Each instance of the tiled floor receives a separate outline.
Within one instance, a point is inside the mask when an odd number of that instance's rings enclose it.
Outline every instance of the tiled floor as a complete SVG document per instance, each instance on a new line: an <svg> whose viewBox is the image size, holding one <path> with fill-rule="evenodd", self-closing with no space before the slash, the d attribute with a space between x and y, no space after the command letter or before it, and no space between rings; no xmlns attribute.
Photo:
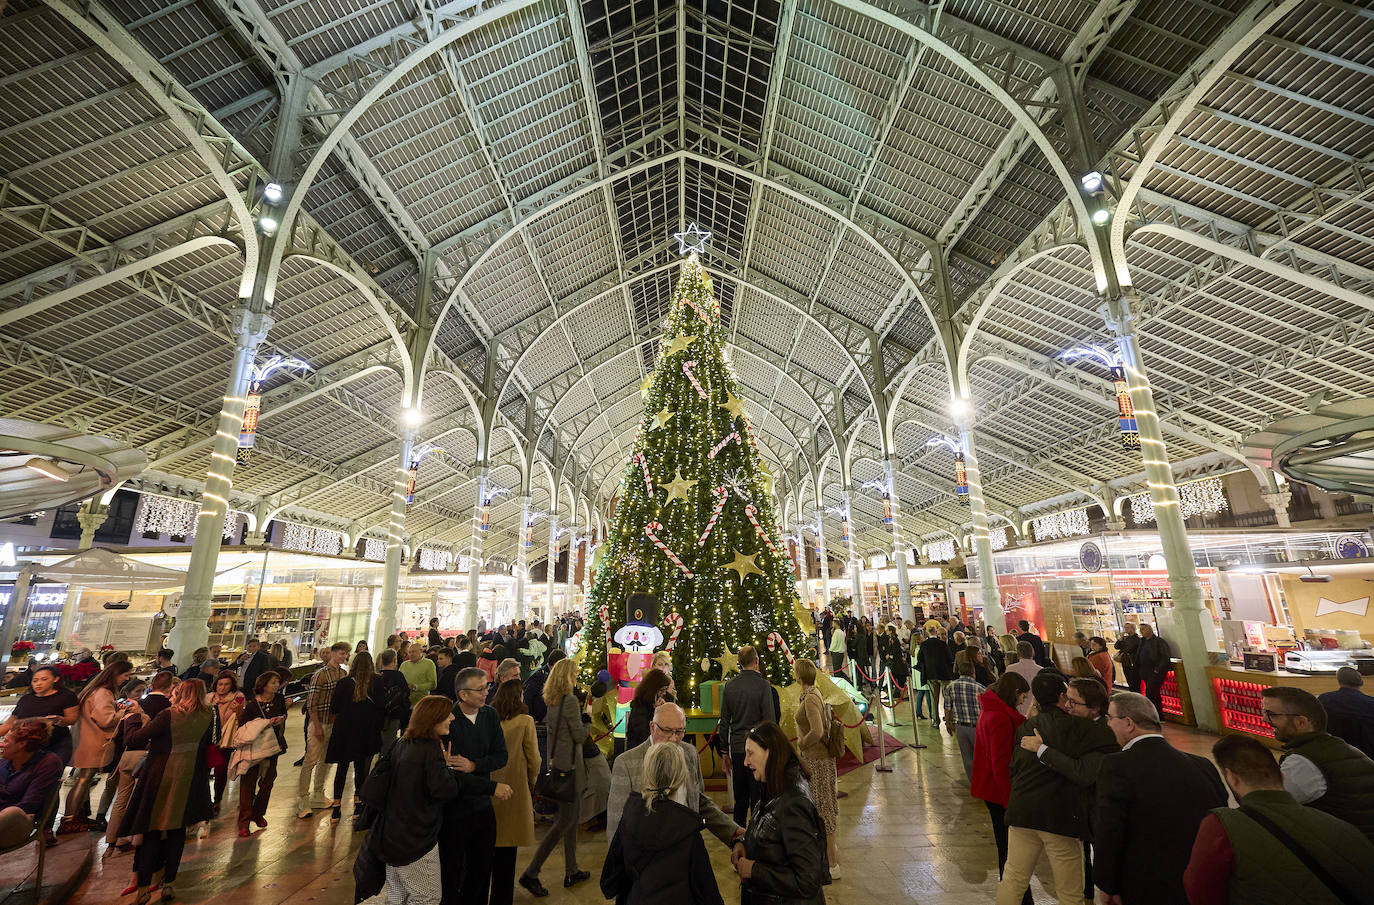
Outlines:
<svg viewBox="0 0 1374 905"><path fill-rule="evenodd" d="M849 794L840 803L841 880L825 889L830 905L869 905L873 903L940 903L944 905L982 905L991 901L997 880L995 851L984 804L969 797L956 744L925 722L920 728L921 740L930 746L920 751L906 748L888 757L894 772L878 773L871 764L840 778L840 788ZM305 822L290 814L296 771L287 769L279 781L266 828L245 841L236 837L232 816L218 820L205 838L189 840L176 890L179 902L225 905L352 905L352 859L360 838L351 832L347 808L342 823L331 826L325 811ZM552 893L548 901L603 905L596 881L607 843L604 833L584 834L579 847L580 866L593 872L593 880L567 892L561 888L561 846L554 853L542 876ZM111 905L130 879L131 855L99 860L72 905ZM723 898L735 902L739 892L725 848L707 836ZM1184 750L1206 754L1213 736L1170 726L1165 733ZM899 738L910 739L909 711L906 725L892 730ZM1033 888L1040 902L1051 901L1037 880ZM517 903L534 901L517 888ZM529 853L521 851L520 865L525 864Z"/></svg>

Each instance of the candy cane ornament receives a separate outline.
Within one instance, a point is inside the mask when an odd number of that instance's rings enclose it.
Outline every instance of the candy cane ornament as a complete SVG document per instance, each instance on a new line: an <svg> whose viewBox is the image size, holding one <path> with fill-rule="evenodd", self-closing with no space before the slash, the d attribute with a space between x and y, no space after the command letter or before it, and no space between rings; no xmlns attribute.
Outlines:
<svg viewBox="0 0 1374 905"><path fill-rule="evenodd" d="M785 639L779 632L773 631L765 639L767 648L771 652L775 651L776 646L780 645L789 663L795 665L795 660Z"/></svg>
<svg viewBox="0 0 1374 905"><path fill-rule="evenodd" d="M732 440L738 442L742 442L738 431L732 431L731 433L722 438L716 446L712 448L708 454L708 458L714 459L727 444Z"/></svg>
<svg viewBox="0 0 1374 905"><path fill-rule="evenodd" d="M702 399L709 399L709 396L700 383L692 370L698 363L694 360L690 360L683 363L682 368L684 372Z"/></svg>
<svg viewBox="0 0 1374 905"><path fill-rule="evenodd" d="M771 539L758 520L757 515L757 510L752 504L748 504L745 508L746 514L754 528L771 552L776 554L777 550Z"/></svg>
<svg viewBox="0 0 1374 905"><path fill-rule="evenodd" d="M646 489L651 497L654 493L654 489L653 484L646 460L642 453L636 453L633 458L638 461L642 471L646 485Z"/></svg>
<svg viewBox="0 0 1374 905"><path fill-rule="evenodd" d="M673 629L667 641L665 649L669 651L673 650L682 631L685 623L683 617L674 610L667 615L663 621L664 626Z"/></svg>
<svg viewBox="0 0 1374 905"><path fill-rule="evenodd" d="M712 490L717 499L707 523L704 531L698 541L698 547L703 546L713 529L715 524L721 513L724 505L728 496L728 490L723 486L719 486Z"/></svg>
<svg viewBox="0 0 1374 905"><path fill-rule="evenodd" d="M678 556L659 539L657 532L662 530L663 526L658 521L651 521L645 527L645 534L679 569L687 578L693 578L694 576L691 570L682 562Z"/></svg>

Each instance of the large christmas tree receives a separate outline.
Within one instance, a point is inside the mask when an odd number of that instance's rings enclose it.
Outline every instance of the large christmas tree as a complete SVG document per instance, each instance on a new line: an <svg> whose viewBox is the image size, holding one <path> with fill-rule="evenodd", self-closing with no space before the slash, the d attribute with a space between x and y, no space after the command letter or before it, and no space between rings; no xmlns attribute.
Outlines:
<svg viewBox="0 0 1374 905"><path fill-rule="evenodd" d="M726 357L719 303L695 252L684 261L654 371L641 387L646 410L619 488L607 549L594 576L587 613L581 674L588 679L607 663L608 640L626 621L627 596L645 592L658 597L659 623L672 654L674 676L681 699L690 705L702 680L727 673L740 646L751 643L759 649L770 681L786 685L793 673L779 636L793 653L801 654L805 642L793 612L800 604L792 576L792 564L778 531L772 496L772 479L763 467L751 425L743 407L738 380Z"/></svg>

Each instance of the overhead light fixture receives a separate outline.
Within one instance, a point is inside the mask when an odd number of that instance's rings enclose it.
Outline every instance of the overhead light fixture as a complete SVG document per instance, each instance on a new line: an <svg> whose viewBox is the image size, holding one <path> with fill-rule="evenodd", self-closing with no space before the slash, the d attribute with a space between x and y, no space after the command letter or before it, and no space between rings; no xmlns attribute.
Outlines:
<svg viewBox="0 0 1374 905"><path fill-rule="evenodd" d="M50 459L40 458L35 457L28 460L25 464L27 468L49 479L64 483L68 482L71 476L69 472L56 462Z"/></svg>
<svg viewBox="0 0 1374 905"><path fill-rule="evenodd" d="M422 422L422 412L417 408L407 408L403 410L403 421L407 426L418 427Z"/></svg>
<svg viewBox="0 0 1374 905"><path fill-rule="evenodd" d="M1092 171L1083 175L1080 180L1081 185L1084 191L1090 194L1093 194L1101 190L1103 185L1103 177L1101 173L1097 171Z"/></svg>
<svg viewBox="0 0 1374 905"><path fill-rule="evenodd" d="M268 182L263 189L263 197L266 202L274 205L280 203L284 196L284 191L282 186L276 182Z"/></svg>
<svg viewBox="0 0 1374 905"><path fill-rule="evenodd" d="M274 235L278 227L278 222L275 218L268 216L261 216L258 221L259 228L262 233L269 236Z"/></svg>
<svg viewBox="0 0 1374 905"><path fill-rule="evenodd" d="M1108 209L1100 207L1094 210L1091 216L1093 223L1100 226L1106 224L1110 219L1111 213Z"/></svg>
<svg viewBox="0 0 1374 905"><path fill-rule="evenodd" d="M950 407L951 414L956 418L961 418L968 414L970 410L969 402L960 396L952 399Z"/></svg>

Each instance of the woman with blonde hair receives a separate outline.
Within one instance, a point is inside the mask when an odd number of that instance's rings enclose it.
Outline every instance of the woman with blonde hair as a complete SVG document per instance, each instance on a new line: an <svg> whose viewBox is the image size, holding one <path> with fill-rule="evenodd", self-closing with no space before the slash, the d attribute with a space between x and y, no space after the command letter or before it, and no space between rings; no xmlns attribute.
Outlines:
<svg viewBox="0 0 1374 905"><path fill-rule="evenodd" d="M621 905L724 905L701 834L701 819L696 809L687 806L688 766L680 744L661 744L648 747L639 774L639 800L631 799L611 841L600 882L603 895Z"/></svg>
<svg viewBox="0 0 1374 905"><path fill-rule="evenodd" d="M825 828L828 859L831 879L838 879L839 873L837 845L837 774L835 758L830 755L827 743L832 717L831 709L815 686L817 668L811 661L798 658L794 668L801 693L796 717L798 733L797 746L803 768L810 778L810 788L815 806Z"/></svg>
<svg viewBox="0 0 1374 905"><path fill-rule="evenodd" d="M541 867L559 840L563 840L565 859L565 889L590 878L590 872L578 869L576 846L580 805L586 785L586 774L581 748L589 736L588 725L582 722L582 709L574 692L575 665L572 660L564 659L554 664L544 685L543 698L548 710L546 720L549 767L552 773L573 773L570 799L558 801L557 817L541 841L530 864L519 878L519 884L536 897L546 896L548 891L540 882L538 876Z"/></svg>
<svg viewBox="0 0 1374 905"><path fill-rule="evenodd" d="M210 742L213 716L206 702L206 689L201 679L183 681L172 693L170 705L139 730L125 733L129 743L147 743L147 753L135 792L117 835L128 837L142 836L134 855L137 889L136 905L145 905L150 900L150 886L155 872L162 871L161 900L170 902L186 838L186 827L208 820L212 812L206 751Z"/></svg>

